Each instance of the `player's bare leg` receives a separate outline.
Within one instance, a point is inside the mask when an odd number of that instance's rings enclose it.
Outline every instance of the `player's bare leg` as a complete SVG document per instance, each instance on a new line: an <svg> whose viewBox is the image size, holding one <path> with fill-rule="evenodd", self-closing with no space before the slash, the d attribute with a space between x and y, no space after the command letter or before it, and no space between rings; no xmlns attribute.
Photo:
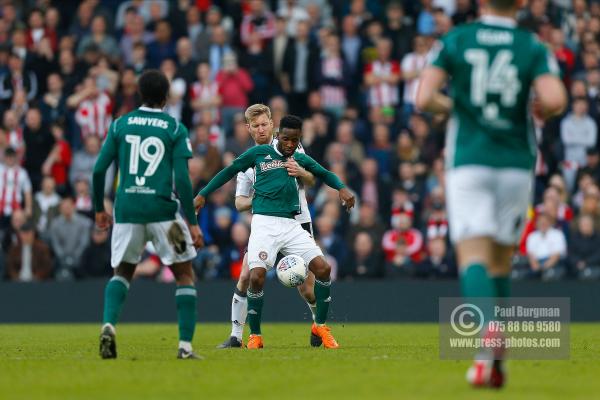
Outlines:
<svg viewBox="0 0 600 400"><path fill-rule="evenodd" d="M326 326L326 322L328 315L329 305L331 300L330 293L331 280L330 279L331 268L323 256L316 256L309 264L309 269L315 276L314 292L316 304L316 312L315 319L311 331L316 336L320 337L325 348L338 348L339 346L337 342L331 333L330 328Z"/></svg>
<svg viewBox="0 0 600 400"><path fill-rule="evenodd" d="M175 277L177 287L175 292L179 333L178 353L177 358L182 359L200 359L202 358L194 353L192 347L192 342L195 330L197 314L197 294L195 286L195 276L193 270L191 261L181 262L169 266Z"/></svg>
<svg viewBox="0 0 600 400"><path fill-rule="evenodd" d="M462 240L457 246L458 259L461 271L461 281L462 293L464 297L504 298L510 296L510 276L511 258L513 251L513 247L499 244L487 237ZM467 372L467 379L473 386L487 386L498 388L504 384L505 378L502 362L504 355L504 348L497 348L492 352L488 351L478 354L473 365ZM492 318L490 311L483 309L486 318ZM485 335L497 335L500 333L487 331Z"/></svg>
<svg viewBox="0 0 600 400"><path fill-rule="evenodd" d="M313 322L314 323L316 316L316 300L314 291L315 283L315 277L313 273L309 271L306 281L302 285L298 286L298 290L300 294L306 302L310 310ZM311 328L310 343L312 347L319 347L322 343L322 339L318 336L313 333Z"/></svg>
<svg viewBox="0 0 600 400"><path fill-rule="evenodd" d="M110 279L105 288L104 301L103 324L101 330L99 351L100 355L103 359L117 358L116 341L116 332L115 327L117 323L128 292L131 280L135 271L136 265L127 263L121 263L114 271L114 276Z"/></svg>
<svg viewBox="0 0 600 400"><path fill-rule="evenodd" d="M266 268L260 266L256 266L250 270L250 285L247 293L248 301L248 321L250 328L250 334L247 346L248 349L256 349L263 348L263 344L261 330L261 322L263 302L263 289L266 276Z"/></svg>
<svg viewBox="0 0 600 400"><path fill-rule="evenodd" d="M240 275L237 282L232 299L231 316L231 330L230 337L217 347L221 349L230 348L239 348L243 347L243 332L247 316L247 309L248 305L247 298L247 292L250 280L250 271L248 265L248 258L247 253L244 256Z"/></svg>

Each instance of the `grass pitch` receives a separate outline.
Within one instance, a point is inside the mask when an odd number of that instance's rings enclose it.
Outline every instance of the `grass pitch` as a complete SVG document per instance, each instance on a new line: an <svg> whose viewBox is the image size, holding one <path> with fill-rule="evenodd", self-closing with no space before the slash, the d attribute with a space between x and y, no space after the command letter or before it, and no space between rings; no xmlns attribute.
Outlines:
<svg viewBox="0 0 600 400"><path fill-rule="evenodd" d="M229 333L229 324L198 324L194 344L196 351L205 357L204 361L176 360L177 333L175 324L119 324L117 340L119 360L100 360L98 354L99 325L55 324L51 325L0 325L0 399L271 399L352 399L357 398L390 399L583 399L598 398L600 391L600 324L574 324L571 330L571 359L563 361L510 361L508 365L508 385L500 391L473 390L465 383L464 374L470 363L466 361L440 361L438 355L438 327L434 324L333 324L333 332L343 348L336 351L309 348L309 324L265 324L263 330L266 348L260 351L214 349Z"/></svg>

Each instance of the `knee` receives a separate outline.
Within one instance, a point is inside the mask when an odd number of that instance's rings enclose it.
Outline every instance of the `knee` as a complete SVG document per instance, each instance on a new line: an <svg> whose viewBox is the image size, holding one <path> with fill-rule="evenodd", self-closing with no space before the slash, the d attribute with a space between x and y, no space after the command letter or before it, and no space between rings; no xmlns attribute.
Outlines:
<svg viewBox="0 0 600 400"><path fill-rule="evenodd" d="M259 291L263 289L265 279L266 271L265 269L261 268L255 268L250 271L250 288L254 291Z"/></svg>
<svg viewBox="0 0 600 400"><path fill-rule="evenodd" d="M174 276L177 285L183 285L190 286L194 285L195 279L195 275L192 266L191 262L187 262L185 263L181 263L173 264L170 268Z"/></svg>
<svg viewBox="0 0 600 400"><path fill-rule="evenodd" d="M123 263L116 268L115 268L114 272L114 276L118 276L125 279L129 282L131 282L135 271L135 267L136 266Z"/></svg>
<svg viewBox="0 0 600 400"><path fill-rule="evenodd" d="M314 274L317 280L326 281L330 279L331 267L326 260L322 257L316 257L310 264L310 269Z"/></svg>

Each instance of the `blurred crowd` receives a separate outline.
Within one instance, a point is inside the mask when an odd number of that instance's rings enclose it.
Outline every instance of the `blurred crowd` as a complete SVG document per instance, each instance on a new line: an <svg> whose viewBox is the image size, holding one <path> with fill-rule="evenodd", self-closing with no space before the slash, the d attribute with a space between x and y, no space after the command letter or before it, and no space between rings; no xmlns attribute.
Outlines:
<svg viewBox="0 0 600 400"><path fill-rule="evenodd" d="M454 278L458 270L448 237L443 168L445 118L423 114L414 108L415 92L432 43L454 26L477 19L479 11L475 0L171 0L28 0L0 0L0 276L15 281L83 279L110 275L110 233L94 229L90 174L110 122L140 105L136 79L147 68L160 68L172 82L167 112L188 126L194 155L190 162L190 175L195 191L252 144L243 116L245 107L259 102L270 105L276 126L286 112L303 117L303 143L307 153L337 174L357 194L357 206L349 214L340 207L336 192L319 183L307 191L316 237L333 268L335 279ZM597 126L600 115L600 2L580 0L532 0L519 14L519 25L534 32L555 52L570 96L570 106L564 116L545 122L535 121L539 145L534 196L525 233L514 260L514 279L596 279L600 277L600 162ZM237 279L249 234L249 214L236 212L233 202L235 183L231 182L212 195L199 217L207 245L193 262L199 279ZM174 279L149 247L137 273L141 277L166 281ZM117 171L113 170L105 188L107 207L114 196Z"/></svg>

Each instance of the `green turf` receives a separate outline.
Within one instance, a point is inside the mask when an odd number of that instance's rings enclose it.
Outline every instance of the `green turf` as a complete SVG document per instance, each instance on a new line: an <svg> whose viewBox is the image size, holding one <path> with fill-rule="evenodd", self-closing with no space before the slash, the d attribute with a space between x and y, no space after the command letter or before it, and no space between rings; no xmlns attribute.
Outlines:
<svg viewBox="0 0 600 400"><path fill-rule="evenodd" d="M336 351L308 348L308 328L306 324L264 324L265 347L262 351L234 350L217 350L213 347L225 338L229 328L224 324L199 324L194 344L196 350L206 358L202 361L176 360L176 324L123 324L118 327L119 360L100 360L97 353L98 325L0 325L0 399L214 399L218 398L249 399L279 398L332 399L366 398L381 399L597 399L600 392L600 341L598 324L579 324L572 327L571 359L564 361L510 361L509 366L509 385L500 392L470 389L463 379L469 363L465 361L439 361L437 345L437 324L371 324L333 325L333 331L343 348Z"/></svg>

